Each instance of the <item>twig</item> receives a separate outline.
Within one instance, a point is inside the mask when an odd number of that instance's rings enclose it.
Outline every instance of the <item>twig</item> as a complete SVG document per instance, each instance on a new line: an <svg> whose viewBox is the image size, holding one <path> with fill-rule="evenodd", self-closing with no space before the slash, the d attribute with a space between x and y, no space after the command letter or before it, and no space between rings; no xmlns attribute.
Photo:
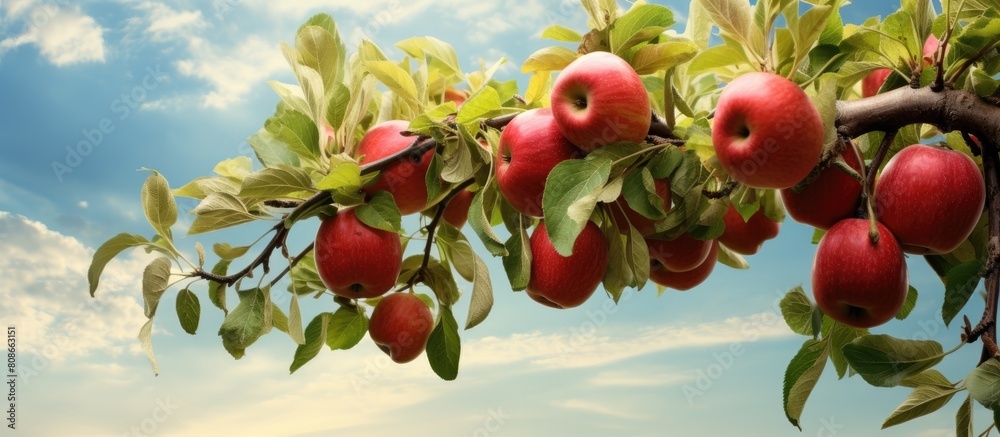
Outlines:
<svg viewBox="0 0 1000 437"><path fill-rule="evenodd" d="M310 252L314 249L315 244L314 242L309 244L306 248L293 258L290 260L289 265L278 274L270 283L271 287L275 286L278 281L285 275L289 273L292 268L303 258Z"/></svg>
<svg viewBox="0 0 1000 437"><path fill-rule="evenodd" d="M725 197L731 194L740 184L734 181L728 181L723 187L716 191L705 190L701 191L703 196L709 199L720 199Z"/></svg>
<svg viewBox="0 0 1000 437"><path fill-rule="evenodd" d="M409 280L409 285L412 285L419 281L423 280L424 273L428 267L434 242L436 230L439 226L449 202L456 196L469 186L471 186L476 180L470 179L458 185L445 197L439 202L434 216L431 221L425 228L428 232L422 261L419 271Z"/></svg>

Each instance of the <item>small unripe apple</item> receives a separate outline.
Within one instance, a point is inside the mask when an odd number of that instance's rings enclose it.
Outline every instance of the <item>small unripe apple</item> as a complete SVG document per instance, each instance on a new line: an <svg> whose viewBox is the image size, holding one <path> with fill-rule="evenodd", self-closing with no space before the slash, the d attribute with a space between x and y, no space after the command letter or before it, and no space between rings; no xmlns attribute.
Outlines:
<svg viewBox="0 0 1000 437"><path fill-rule="evenodd" d="M395 363L405 363L414 360L425 350L427 342L434 326L434 319L428 306L418 297L411 293L402 292L390 294L381 299L376 305L370 319L369 328L369 335L379 348L388 355Z"/></svg>
<svg viewBox="0 0 1000 437"><path fill-rule="evenodd" d="M572 254L566 258L557 252L549 237L543 220L536 228L530 238L531 258L531 273L526 292L533 299L547 306L561 309L577 307L590 298L602 282L607 265L608 244L598 226L589 220L574 243Z"/></svg>
<svg viewBox="0 0 1000 437"><path fill-rule="evenodd" d="M389 192L393 197L401 213L406 215L418 212L425 208L427 200L426 174L434 155L434 150L429 150L422 157L418 163L408 159L399 160L380 172L379 179L373 184L364 188L365 192L369 194L384 190ZM376 125L367 132L358 146L357 155L362 155L361 164L370 163L392 155L410 146L417 139L400 134L407 130L409 123L401 120L393 120Z"/></svg>
<svg viewBox="0 0 1000 437"><path fill-rule="evenodd" d="M711 274L718 260L719 243L715 240L711 240L710 251L704 261L697 267L691 270L683 272L674 272L669 270L655 258L651 258L650 275L650 280L659 285L681 291L687 291L704 282Z"/></svg>
<svg viewBox="0 0 1000 437"><path fill-rule="evenodd" d="M846 219L836 224L824 235L817 248L812 273L812 289L817 305L826 315L843 324L858 328L869 328L883 324L895 317L905 301L908 290L907 269L903 253L891 232L883 224L878 224L879 237L876 243L869 238L870 221L862 219Z"/></svg>
<svg viewBox="0 0 1000 437"><path fill-rule="evenodd" d="M979 221L985 202L985 185L983 175L974 161L963 153L954 150L920 144L915 144L905 148L888 161L876 183L874 198L877 217L896 237L905 252L917 254L940 254L952 252L967 239Z"/></svg>
<svg viewBox="0 0 1000 437"><path fill-rule="evenodd" d="M445 208L442 218L448 223L456 228L462 228L467 221L470 207L475 195L476 194L468 190L463 190L452 198Z"/></svg>
<svg viewBox="0 0 1000 437"><path fill-rule="evenodd" d="M547 177L553 168L559 163L565 160L582 156L581 150L574 146L561 134L549 108L529 110L516 116L502 131L498 148L495 158L495 168L498 186L502 194L512 207L523 214L536 217L542 217L542 198Z"/></svg>
<svg viewBox="0 0 1000 437"><path fill-rule="evenodd" d="M632 67L620 57L608 52L591 52L576 59L560 73L555 82L551 94L551 107L558 126L563 135L579 148L589 152L612 143L625 141L636 143L642 143L648 134L652 115L648 93L641 79Z"/></svg>
<svg viewBox="0 0 1000 437"><path fill-rule="evenodd" d="M824 128L817 109L799 86L784 77L770 73L749 73L737 78L725 86L718 100L712 132L713 144L721 166L733 179L753 188L778 189L792 187L804 179L819 162L824 140Z"/></svg>
<svg viewBox="0 0 1000 437"><path fill-rule="evenodd" d="M723 218L725 226L725 230L718 240L724 245L735 252L745 255L752 255L757 253L765 241L775 238L778 234L780 229L780 223L774 221L769 218L760 210L756 211L746 222L738 211L731 204Z"/></svg>
<svg viewBox="0 0 1000 437"><path fill-rule="evenodd" d="M685 272L693 270L702 265L709 255L715 242L714 240L700 240L685 233L672 240L645 239L651 259L655 260L667 270L673 272Z"/></svg>
<svg viewBox="0 0 1000 437"><path fill-rule="evenodd" d="M789 216L799 222L824 230L828 229L841 220L852 217L856 213L863 188L862 183L835 166L830 166L821 172L818 177L807 186L799 193L794 192L791 188L780 190L782 201ZM850 168L861 174L862 170L855 145L852 145L840 155Z"/></svg>
<svg viewBox="0 0 1000 437"><path fill-rule="evenodd" d="M318 275L326 287L336 295L352 299L372 298L383 295L393 287L400 272L402 261L402 253L401 242L398 234L383 230L369 227L358 219L353 208L339 210L336 215L324 218L319 228L315 239L314 258Z"/></svg>
<svg viewBox="0 0 1000 437"><path fill-rule="evenodd" d="M622 194L610 208L620 233L627 233L629 222L643 236L648 236L656 233L656 226L658 222L665 220L665 218L660 220L653 220L646 217L632 209ZM654 179L655 193L663 200L662 207L665 212L669 212L672 205L669 179Z"/></svg>

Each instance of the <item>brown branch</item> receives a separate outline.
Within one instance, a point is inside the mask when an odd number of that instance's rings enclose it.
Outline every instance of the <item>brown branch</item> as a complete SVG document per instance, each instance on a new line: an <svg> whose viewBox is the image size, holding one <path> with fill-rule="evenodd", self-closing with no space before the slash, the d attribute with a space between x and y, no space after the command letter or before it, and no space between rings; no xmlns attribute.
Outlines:
<svg viewBox="0 0 1000 437"><path fill-rule="evenodd" d="M470 179L454 187L451 192L438 203L436 211L431 221L426 227L428 233L422 261L420 268L414 276L409 280L409 285L413 286L416 282L423 281L424 273L428 267L436 231L440 224L448 204L452 199L474 183L475 179Z"/></svg>
<svg viewBox="0 0 1000 437"><path fill-rule="evenodd" d="M484 131L486 127L501 130L514 119L518 114L516 113L503 116L485 120L481 123Z"/></svg>
<svg viewBox="0 0 1000 437"><path fill-rule="evenodd" d="M289 265L278 274L270 283L271 287L275 286L280 279L286 274L290 273L291 269L296 265L310 252L314 249L315 244L316 243L312 242L304 249L300 253L290 260Z"/></svg>
<svg viewBox="0 0 1000 437"><path fill-rule="evenodd" d="M703 196L709 199L720 199L725 197L731 194L739 185L739 183L733 181L729 181L720 189L716 191L705 190L701 191Z"/></svg>
<svg viewBox="0 0 1000 437"><path fill-rule="evenodd" d="M971 133L981 139L990 137L995 141L1000 141L1000 109L986 102L974 94L962 90L948 89L935 93L928 87L916 89L904 87L871 97L852 101L839 101L837 105L837 125L838 133L845 137L854 138L866 133L876 131L894 131L911 124L922 123L932 124L947 132L956 130Z"/></svg>
<svg viewBox="0 0 1000 437"><path fill-rule="evenodd" d="M980 364L1000 353L996 343L996 321L998 305L998 294L1000 294L1000 263L996 262L1000 254L1000 172L1000 158L995 141L987 139L982 142L984 171L986 182L987 206L989 232L987 274L986 279L986 291L987 295L984 313L977 327L981 332L983 347Z"/></svg>

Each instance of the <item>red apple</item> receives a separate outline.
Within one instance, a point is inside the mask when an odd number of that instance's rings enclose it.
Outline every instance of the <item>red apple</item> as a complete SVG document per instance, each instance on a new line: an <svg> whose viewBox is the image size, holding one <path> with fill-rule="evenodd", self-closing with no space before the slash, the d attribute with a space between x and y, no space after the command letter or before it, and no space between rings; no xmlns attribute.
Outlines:
<svg viewBox="0 0 1000 437"><path fill-rule="evenodd" d="M711 240L700 240L685 233L672 240L645 239L651 259L655 260L665 269L672 272L685 272L693 270L702 265L709 256L715 241Z"/></svg>
<svg viewBox="0 0 1000 437"><path fill-rule="evenodd" d="M369 327L369 335L379 348L388 355L395 363L404 363L412 361L420 355L426 347L427 342L434 326L434 319L428 306L418 297L411 293L392 293L379 301L371 315Z"/></svg>
<svg viewBox="0 0 1000 437"><path fill-rule="evenodd" d="M559 162L579 156L583 153L562 136L549 109L535 109L519 114L502 131L498 148L495 158L495 166L498 186L505 199L518 211L529 216L542 217L542 198L546 180L550 172Z"/></svg>
<svg viewBox="0 0 1000 437"><path fill-rule="evenodd" d="M643 236L647 236L656 233L656 224L664 219L655 221L646 217L632 209L622 194L610 208L620 233L628 233L628 222ZM664 211L669 212L671 205L671 197L669 179L654 179L655 193L663 200L662 205Z"/></svg>
<svg viewBox="0 0 1000 437"><path fill-rule="evenodd" d="M533 299L547 306L562 309L580 306L593 294L602 281L607 265L608 244L598 226L592 222L588 222L574 243L572 255L564 257L557 252L550 239L543 220L535 229L530 239L531 255L531 273L526 292Z"/></svg>
<svg viewBox="0 0 1000 437"><path fill-rule="evenodd" d="M907 269L903 253L892 233L883 224L878 224L879 238L877 243L873 243L869 237L870 221L862 219L846 219L836 224L827 232L818 245L812 272L812 289L817 305L824 313L840 323L857 328L868 328L880 325L894 318L905 301L908 290Z"/></svg>
<svg viewBox="0 0 1000 437"><path fill-rule="evenodd" d="M452 102L460 106L469 96L468 91L458 89L448 86L445 91L443 100L446 102Z"/></svg>
<svg viewBox="0 0 1000 437"><path fill-rule="evenodd" d="M395 233L369 227L359 220L352 209L341 209L336 215L323 219L315 238L314 258L317 271L324 285L336 295L352 299L372 298L383 295L393 287L400 272L402 261L402 251L400 237Z"/></svg>
<svg viewBox="0 0 1000 437"><path fill-rule="evenodd" d="M648 134L652 114L648 94L641 79L632 67L620 57L608 52L591 52L575 60L560 73L555 82L551 94L551 108L560 130L567 139L578 147L589 152L608 144L624 141L638 143L643 142Z"/></svg>
<svg viewBox="0 0 1000 437"><path fill-rule="evenodd" d="M978 222L985 204L985 186L982 174L973 160L961 152L927 145L915 144L905 148L890 159L877 180L874 197L877 217L896 237L905 252L917 254L939 254L951 252L966 240Z"/></svg>
<svg viewBox="0 0 1000 437"><path fill-rule="evenodd" d="M933 64L933 59L939 46L940 42L937 37L932 34L930 34L923 47L924 62L924 66L929 66Z"/></svg>
<svg viewBox="0 0 1000 437"><path fill-rule="evenodd" d="M831 166L821 172L819 176L799 193L794 192L791 188L780 190L781 197L788 215L797 221L824 230L828 229L841 220L852 217L856 213L863 188L862 183L838 168ZM856 146L852 143L850 148L841 153L841 156L848 165L860 174L862 170L856 150Z"/></svg>
<svg viewBox="0 0 1000 437"><path fill-rule="evenodd" d="M824 129L818 111L799 86L783 77L772 73L749 73L735 79L724 88L718 102L714 119L712 139L720 164L733 179L753 188L781 189L794 186L806 177L819 161L824 139Z"/></svg>
<svg viewBox="0 0 1000 437"><path fill-rule="evenodd" d="M467 221L470 207L475 194L468 190L463 190L450 200L443 213L443 217L444 221L457 228L462 228Z"/></svg>
<svg viewBox="0 0 1000 437"><path fill-rule="evenodd" d="M415 213L424 209L427 201L427 189L425 179L427 171L433 158L434 150L429 150L418 163L411 160L400 160L381 172L377 182L363 189L368 195L383 190L392 194L400 211L404 215ZM370 129L363 138L357 149L357 155L363 155L361 163L369 163L392 155L410 146L416 138L400 135L409 126L407 121L395 120L379 124Z"/></svg>
<svg viewBox="0 0 1000 437"><path fill-rule="evenodd" d="M757 253L765 241L775 238L778 234L780 229L780 224L767 217L762 211L758 210L746 221L731 204L723 218L725 225L725 230L718 240L724 245L735 252L745 255L752 255Z"/></svg>
<svg viewBox="0 0 1000 437"><path fill-rule="evenodd" d="M876 95L890 74L892 74L892 70L887 68L882 68L874 71L867 76L862 81L862 96L867 98Z"/></svg>
<svg viewBox="0 0 1000 437"><path fill-rule="evenodd" d="M650 278L653 282L662 286L682 291L690 290L705 281L710 275L714 269L718 258L719 244L717 240L710 240L710 250L705 260L695 269L684 272L674 272L669 270L655 258L651 258L650 274Z"/></svg>

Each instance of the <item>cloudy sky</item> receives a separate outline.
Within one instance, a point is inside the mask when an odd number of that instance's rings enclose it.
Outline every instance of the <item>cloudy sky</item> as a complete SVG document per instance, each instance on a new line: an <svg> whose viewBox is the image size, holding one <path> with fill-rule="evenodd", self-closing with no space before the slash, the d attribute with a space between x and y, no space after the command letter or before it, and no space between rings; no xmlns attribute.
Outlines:
<svg viewBox="0 0 1000 437"><path fill-rule="evenodd" d="M199 335L185 335L172 312L174 292L167 293L152 336L162 373L155 378L135 338L143 322L140 275L148 255L134 252L108 265L96 300L88 297L85 275L95 247L119 231L151 234L138 202L144 167L159 169L175 187L210 171L217 161L251 153L244 139L258 129L278 102L266 80L293 81L277 43L291 40L298 25L315 12L331 12L351 46L367 36L398 57L391 44L414 35L432 35L455 44L467 72L505 56L512 62L499 74L526 82L515 66L544 43L536 35L553 21L581 30L586 21L579 9L544 0L467 1L461 0L270 1L254 0L111 1L9 0L0 3L0 244L0 323L16 327L21 375L18 386L17 429L25 435L352 435L516 436L531 435L801 435L785 421L780 403L783 370L804 339L792 336L777 314L776 301L786 289L808 283L812 257L811 230L790 221L751 263L751 271L737 271L720 266L705 284L688 293L633 293L609 311L600 295L577 310L556 312L509 291L499 261L490 261L497 297L492 316L478 328L463 333L462 367L457 382L438 381L424 358L404 366L392 365L368 339L351 351L325 352L291 376L287 371L296 345L280 332L264 337L238 362L225 353L215 332L223 315L204 301ZM958 399L936 415L879 433L881 422L906 396L908 391L871 388L857 377L838 382L828 370L806 407L802 435L951 436ZM958 329L946 330L939 317L943 286L919 258L910 261L911 283L923 293L911 319L875 330L907 338L931 337L950 347L958 343ZM966 347L942 369L953 380L964 376L979 355L977 347ZM844 10L847 22L893 11L892 2L858 2ZM261 229L225 232L202 242L250 243ZM303 300L304 320L334 307L330 300ZM316 227L294 231L292 245L304 246ZM680 22L686 15L687 1L670 1ZM983 304L974 300L965 312L976 319ZM192 253L195 240L187 237L178 244ZM989 420L980 413L976 429L984 429ZM463 319L466 299L456 310ZM180 202L183 212L195 204Z"/></svg>

